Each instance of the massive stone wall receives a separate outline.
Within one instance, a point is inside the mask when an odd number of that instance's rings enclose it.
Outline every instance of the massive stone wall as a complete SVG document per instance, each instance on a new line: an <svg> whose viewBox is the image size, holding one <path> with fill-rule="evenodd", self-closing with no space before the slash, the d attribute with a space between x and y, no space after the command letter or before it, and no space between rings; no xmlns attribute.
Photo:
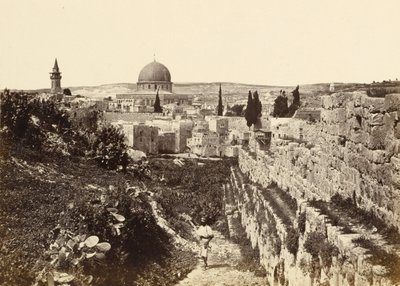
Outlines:
<svg viewBox="0 0 400 286"><path fill-rule="evenodd" d="M260 254L260 263L266 268L269 285L302 286L322 285L339 286L376 286L393 285L387 275L387 269L379 265L375 265L369 261L370 254L364 249L351 242L355 239L360 238L360 234L350 234L344 233L341 227L334 225L327 220L326 216L321 214L318 209L311 207L305 200L299 200L296 214L289 220L285 217L287 212L283 203L272 196L271 190L243 179L243 173L232 170L231 185L225 188L234 191L235 202L226 206L228 225L238 213L253 248L257 247ZM234 228L230 226L229 230L233 232ZM304 229L299 230L301 223ZM250 156L248 160L254 160Z"/></svg>
<svg viewBox="0 0 400 286"><path fill-rule="evenodd" d="M322 103L321 122L314 124L302 124L302 140L294 140L300 132L294 132L291 140L273 140L272 148L268 154L258 154L258 161L271 160L270 164L240 162L243 168L249 165L247 172L265 186L265 182L269 180L277 182L280 187L288 191L296 198L319 199L328 200L337 193L343 196L353 199L359 207L373 212L389 224L400 227L400 158L399 153L400 147L400 124L398 124L400 109L400 94L391 94L383 98L372 98L361 92L340 93L322 97Z"/></svg>
<svg viewBox="0 0 400 286"><path fill-rule="evenodd" d="M400 94L390 94L383 98L373 98L360 91L349 93L338 93L322 97L321 121L316 123L296 122L285 129L285 140L275 136L272 140L271 149L267 152L253 152L249 150L239 150L239 167L242 175L250 180L238 179L239 175L233 175L232 186L236 190L237 208L253 246L258 245L262 262L270 276L269 280L272 285L298 285L299 281L304 285L395 285L389 278L390 265L383 266L385 260L398 260L395 245L375 229L368 229L362 221L352 222L349 215L346 226L339 226L331 214L327 215L322 210L311 203L314 199L332 208L332 197L337 194L353 202L352 207L363 210L365 214L373 214L387 224L400 228L400 126ZM283 192L297 200L297 214L286 220L282 219L282 211L286 208L280 199L275 200L270 187L275 184ZM317 259L311 255L306 245L315 233L320 233L323 246L330 250L336 249L337 253L331 252L332 259L328 265L324 261L324 257L320 254ZM287 249L293 239L293 232L298 234L298 249L295 255ZM302 215L304 219L305 228L304 233L298 230ZM357 239L367 241L370 245L361 246L356 243ZM342 209L336 216L346 216L347 211ZM383 255L384 260L373 260L379 253ZM381 249L374 252L370 249Z"/></svg>

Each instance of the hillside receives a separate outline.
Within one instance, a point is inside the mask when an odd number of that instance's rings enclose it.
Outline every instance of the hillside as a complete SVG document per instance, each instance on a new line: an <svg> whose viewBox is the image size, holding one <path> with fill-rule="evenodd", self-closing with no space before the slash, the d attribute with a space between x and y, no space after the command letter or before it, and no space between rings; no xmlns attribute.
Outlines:
<svg viewBox="0 0 400 286"><path fill-rule="evenodd" d="M118 132L110 126L101 126L92 132L90 141L99 148L94 153L88 149L81 131L53 101L38 101L32 94L1 93L0 150L0 284L6 286L43 285L68 285L72 286L95 285L172 285L192 269L197 262L193 252L193 223L197 222L201 213L207 213L208 220L223 232L224 226L221 185L226 182L231 161L207 162L180 160L178 164L174 158L151 158L149 162L126 160L126 168L118 168L122 161L111 161L123 157L124 147Z"/></svg>
<svg viewBox="0 0 400 286"><path fill-rule="evenodd" d="M285 90L289 96L291 92L296 86L278 86L256 85L237 83L221 83L224 100L226 102L230 105L240 102L246 103L248 91L258 91L263 102L269 103L278 95L280 90ZM105 98L110 96L114 99L116 94L125 93L136 91L136 84L128 83L118 83L116 84L108 84L97 86L70 87L73 94L78 94L93 98ZM174 92L180 94L190 94L210 104L216 104L218 97L219 83L216 82L212 83L174 83ZM311 84L300 86L300 92L304 100L314 107L319 107L319 96L328 92L329 84L325 83L319 84Z"/></svg>

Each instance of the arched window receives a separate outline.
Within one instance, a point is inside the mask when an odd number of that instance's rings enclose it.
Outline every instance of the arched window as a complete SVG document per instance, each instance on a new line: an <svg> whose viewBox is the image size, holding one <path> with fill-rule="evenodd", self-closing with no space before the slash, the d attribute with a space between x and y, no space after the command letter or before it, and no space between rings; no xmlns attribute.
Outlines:
<svg viewBox="0 0 400 286"><path fill-rule="evenodd" d="M154 90L156 90L157 89L157 85L155 84L154 86Z"/></svg>
<svg viewBox="0 0 400 286"><path fill-rule="evenodd" d="M150 83L148 86L148 89L152 88L151 87Z"/></svg>

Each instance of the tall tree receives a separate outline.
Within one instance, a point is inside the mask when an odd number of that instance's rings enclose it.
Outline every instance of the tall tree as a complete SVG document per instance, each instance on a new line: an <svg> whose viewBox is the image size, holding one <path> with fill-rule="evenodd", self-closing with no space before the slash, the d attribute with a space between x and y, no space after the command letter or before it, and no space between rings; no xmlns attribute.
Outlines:
<svg viewBox="0 0 400 286"><path fill-rule="evenodd" d="M245 118L247 122L247 126L248 126L250 130L250 127L253 125L255 116L254 117L255 112L254 103L252 96L251 91L249 91L247 104L245 114Z"/></svg>
<svg viewBox="0 0 400 286"><path fill-rule="evenodd" d="M300 100L299 85L297 85L297 86L292 92L293 97L293 101L291 105L290 105L288 109L288 113L287 115L288 117L292 117L295 113L296 111L300 106Z"/></svg>
<svg viewBox="0 0 400 286"><path fill-rule="evenodd" d="M156 94L156 98L154 104L154 112L157 113L162 113L162 108L160 104L159 92L159 88L158 87Z"/></svg>
<svg viewBox="0 0 400 286"><path fill-rule="evenodd" d="M219 86L219 99L217 109L217 114L218 116L222 116L223 114L222 96L221 83Z"/></svg>
<svg viewBox="0 0 400 286"><path fill-rule="evenodd" d="M288 101L285 93L286 92L281 90L280 93L280 95L275 99L274 104L273 116L276 117L286 117L288 113Z"/></svg>
<svg viewBox="0 0 400 286"><path fill-rule="evenodd" d="M262 108L262 104L260 100L259 101L259 96L257 90L253 93L255 109L256 116L256 119L260 117L261 117Z"/></svg>

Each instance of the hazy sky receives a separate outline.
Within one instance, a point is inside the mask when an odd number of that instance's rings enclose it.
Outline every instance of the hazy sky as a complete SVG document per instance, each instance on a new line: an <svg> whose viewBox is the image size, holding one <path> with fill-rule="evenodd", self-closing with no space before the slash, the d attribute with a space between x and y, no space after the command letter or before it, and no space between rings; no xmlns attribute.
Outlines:
<svg viewBox="0 0 400 286"><path fill-rule="evenodd" d="M297 84L335 81L358 82L400 78L400 0L382 0L378 1L362 0L327 0L283 1L261 0L257 1L213 0L124 1L80 0L34 0L28 1L0 0L0 88L41 88L50 86L49 74L56 56L63 76L62 87L136 81L141 68L156 56L156 60L166 65L170 70L173 82L215 82L224 81L248 83L293 85Z"/></svg>

